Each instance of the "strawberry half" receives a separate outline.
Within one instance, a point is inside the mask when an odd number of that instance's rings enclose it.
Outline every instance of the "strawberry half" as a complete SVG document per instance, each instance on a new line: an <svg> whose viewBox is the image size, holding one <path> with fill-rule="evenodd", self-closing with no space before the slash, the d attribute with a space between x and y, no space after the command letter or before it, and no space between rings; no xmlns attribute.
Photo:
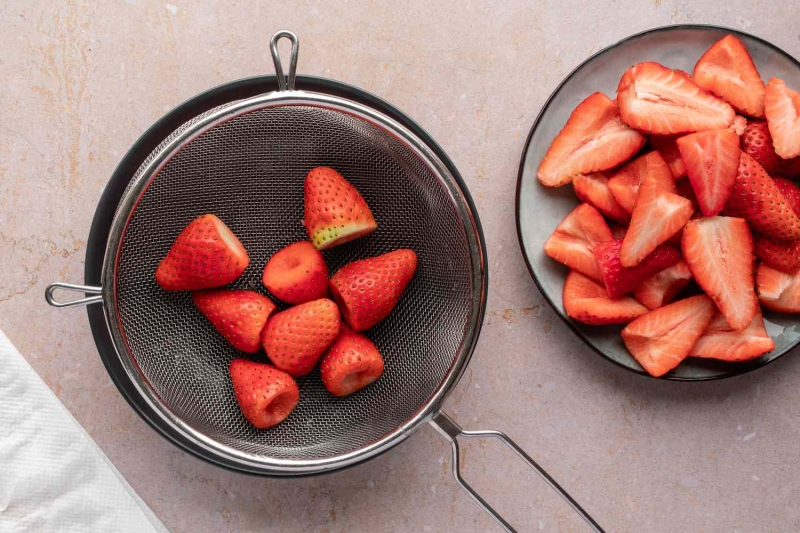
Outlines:
<svg viewBox="0 0 800 533"><path fill-rule="evenodd" d="M675 249L666 245L661 245L635 267L627 268L621 265L620 257L623 239L613 239L599 245L593 250L600 268L608 295L612 298L617 298L627 293L647 279L680 261L680 253Z"/></svg>
<svg viewBox="0 0 800 533"><path fill-rule="evenodd" d="M686 168L681 158L679 150L677 146L676 141L679 135L650 135L649 140L650 144L654 149L658 151L672 172L674 178L678 179L686 176Z"/></svg>
<svg viewBox="0 0 800 533"><path fill-rule="evenodd" d="M262 277L262 283L273 295L282 301L292 304L300 304L326 297L328 292L328 269L322 254L308 241L301 241L289 245L276 252L266 264Z"/></svg>
<svg viewBox="0 0 800 533"><path fill-rule="evenodd" d="M603 278L592 250L599 244L611 240L612 236L610 229L600 213L590 205L584 203L575 208L559 225L545 243L544 250L549 257L571 268L598 280Z"/></svg>
<svg viewBox="0 0 800 533"><path fill-rule="evenodd" d="M745 329L741 331L735 331L727 322L722 314L717 313L711 321L703 335L698 339L691 351L691 356L703 358L709 358L735 362L750 360L760 356L774 349L775 343L767 333L762 315L759 310Z"/></svg>
<svg viewBox="0 0 800 533"><path fill-rule="evenodd" d="M608 186L612 194L622 208L628 213L632 213L638 196L639 188L647 177L653 177L661 188L670 192L676 192L675 180L669 167L659 152L652 151L635 159L624 166L609 179Z"/></svg>
<svg viewBox="0 0 800 533"><path fill-rule="evenodd" d="M331 394L341 397L349 395L367 386L377 380L382 374L384 370L384 361L376 346L364 335L354 332L350 328L343 324L339 335L322 359L320 365L322 383Z"/></svg>
<svg viewBox="0 0 800 533"><path fill-rule="evenodd" d="M732 105L737 111L753 117L764 117L764 108L765 86L757 69L747 49L739 39L732 35L727 35L711 47L700 59L694 68L693 77L698 86L711 92Z"/></svg>
<svg viewBox="0 0 800 533"><path fill-rule="evenodd" d="M576 271L570 271L566 278L563 290L563 301L565 310L568 316L579 322L593 325L616 324L626 323L647 312L647 308L630 297L610 298L604 286L592 279Z"/></svg>
<svg viewBox="0 0 800 533"><path fill-rule="evenodd" d="M740 331L747 327L758 310L758 303L754 292L753 265L753 240L746 222L742 219L726 217L712 217L692 221L685 227L683 235L683 254L694 278L703 290L712 298L728 322L735 330Z"/></svg>
<svg viewBox="0 0 800 533"><path fill-rule="evenodd" d="M776 186L787 201L794 212L800 217L800 188L795 183L784 178L777 177L773 179Z"/></svg>
<svg viewBox="0 0 800 533"><path fill-rule="evenodd" d="M741 153L739 165L732 192L722 212L723 215L744 218L751 226L753 230L773 239L787 241L792 241L800 239L800 220L774 181L755 160L746 153Z"/></svg>
<svg viewBox="0 0 800 533"><path fill-rule="evenodd" d="M340 333L340 313L333 301L326 299L320 299L296 306L272 316L263 330L261 339L266 353L275 366L293 376L298 377L308 374L315 366L319 359Z"/></svg>
<svg viewBox="0 0 800 533"><path fill-rule="evenodd" d="M330 280L330 288L332 296L339 306L343 317L349 326L356 331L362 331L371 328L389 315L399 301L403 293L413 277L417 267L417 254L409 249L401 249L378 256L353 262L341 268Z"/></svg>
<svg viewBox="0 0 800 533"><path fill-rule="evenodd" d="M575 108L564 127L554 139L540 165L537 176L540 182L545 186L556 187L567 184L577 175L600 171L612 168L624 162L638 151L645 144L645 138L622 122L615 102L599 92L589 96Z"/></svg>
<svg viewBox="0 0 800 533"><path fill-rule="evenodd" d="M739 137L732 131L725 129L705 131L684 136L676 141L686 167L688 176L696 195L701 209L705 216L714 216L721 211L732 191L738 169L740 156Z"/></svg>
<svg viewBox="0 0 800 533"><path fill-rule="evenodd" d="M250 361L243 359L234 359L229 366L229 370L236 399L244 416L251 424L260 429L271 427L283 421L293 411L299 400L300 394L296 383L292 377L270 365Z"/></svg>
<svg viewBox="0 0 800 533"><path fill-rule="evenodd" d="M584 202L588 203L594 207L604 215L609 218L625 224L630 220L630 213L622 208L615 199L608 186L609 178L605 173L599 172L584 175L580 174L575 176L572 183L577 197Z"/></svg>
<svg viewBox="0 0 800 533"><path fill-rule="evenodd" d="M261 349L260 335L270 315L276 307L274 303L266 297L252 291L240 290L206 290L192 292L193 302L198 309L227 341L237 349L249 353L256 353Z"/></svg>
<svg viewBox="0 0 800 533"><path fill-rule="evenodd" d="M776 154L767 122L763 121L751 121L747 125L741 137L741 149L759 163L770 176L780 176L793 179L800 178L800 156L789 159L783 159Z"/></svg>
<svg viewBox="0 0 800 533"><path fill-rule="evenodd" d="M735 113L731 106L697 86L686 73L673 70L653 62L646 62L635 65L627 70L621 79L617 91L617 101L622 120L631 127L649 134L667 135L712 129L727 128L733 121Z"/></svg>
<svg viewBox="0 0 800 533"><path fill-rule="evenodd" d="M649 309L656 309L669 303L688 285L692 278L691 272L684 261L680 261L674 265L645 280L633 289L633 294L635 298Z"/></svg>
<svg viewBox="0 0 800 533"><path fill-rule="evenodd" d="M790 242L773 240L757 235L754 238L754 252L756 256L761 259L763 263L771 267L786 273L793 273L800 269L800 241L794 241Z"/></svg>
<svg viewBox="0 0 800 533"><path fill-rule="evenodd" d="M777 155L785 159L789 159L800 156L800 93L788 88L783 80L772 78L767 85L765 99L765 112L769 129Z"/></svg>
<svg viewBox="0 0 800 533"><path fill-rule="evenodd" d="M353 240L371 233L376 230L378 226L368 205L356 188L351 184L337 171L328 167L316 167L309 171L305 179L304 190L304 224L310 240L317 249L324 250Z"/></svg>
<svg viewBox="0 0 800 533"><path fill-rule="evenodd" d="M800 273L789 274L772 268L762 263L757 269L757 290L760 302L763 307L775 311L785 313L800 313Z"/></svg>
<svg viewBox="0 0 800 533"><path fill-rule="evenodd" d="M229 228L213 214L206 214L191 221L175 240L166 256L160 263L155 274L156 281L164 290L175 291L196 290L223 286L236 280L242 274L249 264L249 256L241 243Z"/></svg>
<svg viewBox="0 0 800 533"><path fill-rule="evenodd" d="M650 312L638 318L626 326L622 331L622 338L628 350L645 370L654 377L660 377L674 368L689 355L698 338L704 333L715 311L713 302L708 296L698 295L665 306Z"/></svg>

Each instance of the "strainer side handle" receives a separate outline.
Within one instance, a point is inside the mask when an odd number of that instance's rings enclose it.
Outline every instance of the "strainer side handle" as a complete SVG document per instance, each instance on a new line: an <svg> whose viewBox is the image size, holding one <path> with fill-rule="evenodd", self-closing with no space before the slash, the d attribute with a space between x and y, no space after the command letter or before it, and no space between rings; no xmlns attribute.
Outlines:
<svg viewBox="0 0 800 533"><path fill-rule="evenodd" d="M506 532L517 533L514 528L464 480L460 473L459 452L458 438L497 438L517 454L524 461L579 514L596 533L605 533L598 523L531 457L511 439L502 432L492 430L470 431L464 430L445 413L440 411L429 422L443 437L451 443L452 451L452 473L456 481L484 511L488 513Z"/></svg>
<svg viewBox="0 0 800 533"><path fill-rule="evenodd" d="M48 285L45 291L45 299L50 306L58 308L79 307L102 302L102 287L81 285L58 282ZM67 291L78 292L90 295L86 297L65 302L54 299L54 292L59 289Z"/></svg>

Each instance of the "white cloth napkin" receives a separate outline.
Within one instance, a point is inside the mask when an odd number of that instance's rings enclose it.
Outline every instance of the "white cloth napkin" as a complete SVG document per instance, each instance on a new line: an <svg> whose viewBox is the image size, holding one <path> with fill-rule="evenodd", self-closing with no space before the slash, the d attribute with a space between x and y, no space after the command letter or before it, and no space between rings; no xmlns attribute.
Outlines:
<svg viewBox="0 0 800 533"><path fill-rule="evenodd" d="M0 330L0 532L48 533L99 532L166 533L167 529L138 496L104 454Z"/></svg>

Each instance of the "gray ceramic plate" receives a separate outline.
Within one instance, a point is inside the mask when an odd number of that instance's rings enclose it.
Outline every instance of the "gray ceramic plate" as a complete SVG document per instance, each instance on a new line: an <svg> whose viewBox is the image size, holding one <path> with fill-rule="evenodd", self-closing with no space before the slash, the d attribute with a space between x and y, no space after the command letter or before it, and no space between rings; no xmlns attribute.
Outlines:
<svg viewBox="0 0 800 533"><path fill-rule="evenodd" d="M563 310L562 291L566 268L547 257L543 251L544 242L560 222L578 203L571 186L552 189L539 185L536 175L541 160L554 137L561 130L575 106L592 92L600 91L614 99L618 81L627 68L642 61L656 61L669 67L692 71L696 62L711 45L727 34L734 34L746 45L764 81L774 76L784 79L790 86L800 87L800 63L779 48L757 37L727 28L696 25L682 25L653 29L627 38L595 54L581 64L559 85L543 107L531 130L520 163L516 200L517 226L521 248L530 272L541 292L555 310L584 341L607 359L636 373L647 375L627 351L619 334L621 327L587 326L568 319ZM789 351L800 342L797 317L766 313L765 320L768 332L776 342L776 350L750 362L732 363L689 358L662 379L683 380L710 380L737 375L765 365Z"/></svg>

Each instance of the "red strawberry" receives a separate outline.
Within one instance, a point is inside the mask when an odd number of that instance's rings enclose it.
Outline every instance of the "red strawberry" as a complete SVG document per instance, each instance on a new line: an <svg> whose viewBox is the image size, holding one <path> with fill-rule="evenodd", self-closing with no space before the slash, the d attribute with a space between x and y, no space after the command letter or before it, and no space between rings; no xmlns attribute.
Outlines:
<svg viewBox="0 0 800 533"><path fill-rule="evenodd" d="M299 304L326 297L328 292L328 270L322 254L308 241L301 241L289 245L275 253L267 263L263 273L262 280L263 284L275 297L289 304Z"/></svg>
<svg viewBox="0 0 800 533"><path fill-rule="evenodd" d="M709 324L705 332L697 341L691 351L693 357L710 358L736 362L756 358L774 349L775 343L767 333L763 318L759 310L745 329L741 331L736 331L731 328L722 314L717 313Z"/></svg>
<svg viewBox="0 0 800 533"><path fill-rule="evenodd" d="M611 232L601 214L589 204L581 204L570 213L555 230L544 245L544 251L548 256L572 269L576 270L598 280L602 280L602 275L593 254L593 250L595 246L612 238Z"/></svg>
<svg viewBox="0 0 800 533"><path fill-rule="evenodd" d="M649 139L651 146L660 153L672 172L675 179L681 178L686 176L686 169L677 146L676 141L679 135L662 136L660 135L651 135Z"/></svg>
<svg viewBox="0 0 800 533"><path fill-rule="evenodd" d="M306 175L304 189L304 225L307 231L309 238L317 249L324 250L353 240L371 233L376 230L378 226L369 207L357 189L335 170L328 167L315 167Z"/></svg>
<svg viewBox="0 0 800 533"><path fill-rule="evenodd" d="M793 273L797 271L800 266L800 241L794 241L790 242L773 240L757 235L754 238L754 254L759 258L767 265L784 272Z"/></svg>
<svg viewBox="0 0 800 533"><path fill-rule="evenodd" d="M678 194L688 199L692 202L695 212L696 216L700 216L702 215L699 204L696 195L689 179L685 180L680 180L676 182L676 186Z"/></svg>
<svg viewBox="0 0 800 533"><path fill-rule="evenodd" d="M680 253L675 249L666 245L661 245L635 267L627 268L623 267L620 260L620 251L623 243L623 239L615 239L598 245L593 251L597 259L609 297L617 298L627 293L647 279L680 261Z"/></svg>
<svg viewBox="0 0 800 533"><path fill-rule="evenodd" d="M236 398L242 412L246 419L257 428L262 429L274 426L286 419L298 403L300 395L297 385L292 377L270 365L250 361L243 359L234 359L229 366L229 370Z"/></svg>
<svg viewBox="0 0 800 533"><path fill-rule="evenodd" d="M689 179L695 192L703 214L707 216L714 216L720 212L731 193L739 164L740 151L738 135L729 130L709 130L684 136L676 141L686 167Z"/></svg>
<svg viewBox="0 0 800 533"><path fill-rule="evenodd" d="M793 182L787 179L778 177L773 179L775 184L789 204L793 211L800 216L800 188Z"/></svg>
<svg viewBox="0 0 800 533"><path fill-rule="evenodd" d="M747 49L739 39L732 35L727 35L711 47L700 59L695 66L693 77L698 86L709 91L729 103L738 111L753 117L764 117L764 105L765 87L760 75Z"/></svg>
<svg viewBox="0 0 800 533"><path fill-rule="evenodd" d="M160 263L155 274L156 282L165 290L173 291L196 290L223 286L234 281L242 274L249 264L248 254L238 239L220 219L210 213L192 220L177 237L166 256Z"/></svg>
<svg viewBox="0 0 800 533"><path fill-rule="evenodd" d="M800 156L789 159L783 159L776 154L767 123L763 121L750 121L741 137L741 150L753 157L764 169L771 176L781 176L795 179L800 177Z"/></svg>
<svg viewBox="0 0 800 533"><path fill-rule="evenodd" d="M800 220L775 183L755 160L746 153L742 153L732 193L725 206L722 213L727 216L740 217L745 219L755 231L776 240L792 241L800 239Z"/></svg>
<svg viewBox="0 0 800 533"><path fill-rule="evenodd" d="M789 274L772 268L763 263L758 266L757 277L757 290L760 302L763 307L775 311L785 313L800 313L800 273Z"/></svg>
<svg viewBox="0 0 800 533"><path fill-rule="evenodd" d="M800 93L788 88L783 80L772 78L767 85L765 97L765 112L769 129L777 155L785 159L789 159L800 156Z"/></svg>
<svg viewBox="0 0 800 533"><path fill-rule="evenodd" d="M325 351L338 336L340 329L340 313L335 304L329 299L320 299L296 306L272 316L263 330L261 339L266 353L275 366L295 377L306 375L312 370Z"/></svg>
<svg viewBox="0 0 800 533"><path fill-rule="evenodd" d="M633 294L636 299L650 309L656 309L671 302L677 295L682 290L688 285L692 278L692 276L687 264L683 260L674 265L645 280L633 289Z"/></svg>
<svg viewBox="0 0 800 533"><path fill-rule="evenodd" d="M640 188L629 228L623 241L620 256L622 267L635 267L660 245L666 242L684 228L694 212L691 201L678 195L660 188L655 177L649 175Z"/></svg>
<svg viewBox="0 0 800 533"><path fill-rule="evenodd" d="M411 249L401 249L378 256L353 262L341 268L330 280L331 293L341 310L343 317L349 326L356 331L362 331L372 327L389 315L398 302L415 273L417 266L417 255Z"/></svg>
<svg viewBox="0 0 800 533"><path fill-rule="evenodd" d="M670 192L676 192L675 183L671 170L658 151L653 151L645 155L639 157L624 166L611 177L608 183L609 188L612 194L622 208L629 213L632 213L638 194L639 188L647 176L653 176L660 187Z"/></svg>
<svg viewBox="0 0 800 533"><path fill-rule="evenodd" d="M608 186L608 176L603 172L576 175L573 179L573 186L576 194L579 199L590 204L607 217L622 223L627 223L630 219L630 213L625 210L617 203Z"/></svg>
<svg viewBox="0 0 800 533"><path fill-rule="evenodd" d="M260 336L269 316L274 310L276 306L271 300L255 292L243 290L205 290L192 292L192 298L199 311L206 317L225 339L237 349L249 353L257 353L261 347Z"/></svg>
<svg viewBox="0 0 800 533"><path fill-rule="evenodd" d="M758 303L754 292L753 265L753 241L746 222L742 219L726 217L712 217L692 221L685 227L683 237L683 254L694 278L703 290L712 298L731 326L738 331L747 327L758 309Z"/></svg>
<svg viewBox="0 0 800 533"><path fill-rule="evenodd" d="M698 295L665 306L650 312L636 319L623 329L622 338L628 350L645 370L655 377L660 377L674 368L689 355L693 346L706 329L715 311L713 301L705 295Z"/></svg>
<svg viewBox="0 0 800 533"><path fill-rule="evenodd" d="M376 346L365 336L354 332L344 324L339 335L322 359L320 366L323 385L334 395L340 397L349 395L367 386L377 380L382 374L384 370L384 361Z"/></svg>
<svg viewBox="0 0 800 533"><path fill-rule="evenodd" d="M579 322L595 325L614 324L626 323L647 312L647 308L640 304L631 297L609 298L604 286L577 271L570 271L566 278L563 290L563 300L565 310L568 316Z"/></svg>
<svg viewBox="0 0 800 533"><path fill-rule="evenodd" d="M624 162L639 150L645 142L645 138L621 122L615 102L601 93L594 93L580 103L572 113L564 127L554 139L539 167L538 178L544 186L555 187L567 184L577 175L600 171L612 168Z"/></svg>
<svg viewBox="0 0 800 533"><path fill-rule="evenodd" d="M622 120L631 127L649 134L667 135L712 129L727 128L733 121L735 113L731 106L700 88L686 75L653 62L647 62L635 65L626 71L620 81L617 91L617 101Z"/></svg>
<svg viewBox="0 0 800 533"><path fill-rule="evenodd" d="M747 125L747 119L740 115L736 115L733 122L728 128L728 130L734 132L739 138L743 135L746 129Z"/></svg>

